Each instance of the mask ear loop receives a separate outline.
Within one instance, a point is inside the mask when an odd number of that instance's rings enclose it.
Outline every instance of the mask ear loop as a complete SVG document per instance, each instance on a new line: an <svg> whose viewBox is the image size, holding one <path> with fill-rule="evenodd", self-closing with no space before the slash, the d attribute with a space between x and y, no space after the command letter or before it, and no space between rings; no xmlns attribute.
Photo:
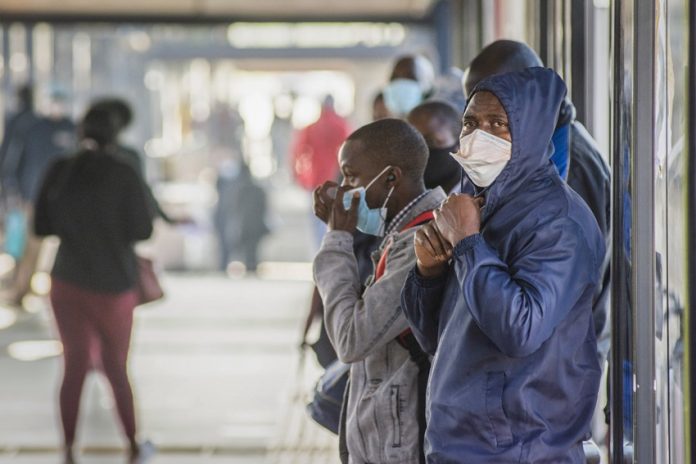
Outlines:
<svg viewBox="0 0 696 464"><path fill-rule="evenodd" d="M382 175L390 169L393 167L391 166L387 166L378 174L371 180L365 188L365 191L367 191Z"/></svg>
<svg viewBox="0 0 696 464"><path fill-rule="evenodd" d="M392 186L388 193L388 194L382 206L379 211L382 220L383 228L386 221L386 213L385 211L387 202L388 202L396 186ZM389 165L382 170L369 184L365 188L365 192L385 173L393 166Z"/></svg>
<svg viewBox="0 0 696 464"><path fill-rule="evenodd" d="M392 186L388 193L388 194L381 208L380 209L380 215L383 221L383 223L386 223L386 206L395 188L396 187Z"/></svg>
<svg viewBox="0 0 696 464"><path fill-rule="evenodd" d="M392 186L389 191L387 196L382 206L382 208L385 208L395 188L395 186Z"/></svg>

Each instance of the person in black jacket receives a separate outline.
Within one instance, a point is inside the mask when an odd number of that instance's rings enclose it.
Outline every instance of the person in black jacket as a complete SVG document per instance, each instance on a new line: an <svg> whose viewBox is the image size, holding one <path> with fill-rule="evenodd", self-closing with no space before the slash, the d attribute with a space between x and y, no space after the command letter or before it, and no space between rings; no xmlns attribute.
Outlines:
<svg viewBox="0 0 696 464"><path fill-rule="evenodd" d="M38 236L54 235L60 238L60 245L52 272L51 302L64 350L64 372L60 393L60 405L65 444L65 464L74 463L73 448L81 391L86 374L95 363L94 354L99 353L98 363L111 384L122 425L130 445L131 462L137 462L142 456L142 450L137 441L133 396L127 372L127 364L134 309L139 299L135 290L138 275L134 243L146 239L152 234L152 215L143 183L134 169L115 155L114 144L116 129L109 111L94 109L88 112L82 123L82 148L76 155L58 161L50 167L42 186L35 207L34 228Z"/></svg>
<svg viewBox="0 0 696 464"><path fill-rule="evenodd" d="M575 108L567 96L560 109L559 116L553 137L554 153L551 158L559 173L572 189L579 194L589 207L595 218L605 241L606 249L601 274L602 278L594 298L593 309L594 324L598 347L598 358L602 366L607 358L610 345L609 309L610 275L609 263L611 254L610 217L611 185L609 168L592 137L581 123L575 119ZM494 75L543 65L537 54L526 44L510 40L498 40L484 48L471 62L463 84L465 92L469 97L476 85L485 78Z"/></svg>

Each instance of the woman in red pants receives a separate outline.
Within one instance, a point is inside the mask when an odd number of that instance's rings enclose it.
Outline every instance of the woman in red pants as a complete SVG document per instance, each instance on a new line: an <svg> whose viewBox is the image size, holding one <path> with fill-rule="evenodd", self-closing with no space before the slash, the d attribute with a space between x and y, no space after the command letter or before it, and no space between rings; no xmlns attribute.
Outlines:
<svg viewBox="0 0 696 464"><path fill-rule="evenodd" d="M74 156L60 160L49 169L36 204L34 222L36 234L40 236L57 235L61 241L52 272L51 300L64 351L64 375L60 391L60 407L65 443L65 463L74 463L73 449L81 392L86 374L97 361L112 387L116 405L130 448L131 462L137 462L142 452L137 440L133 396L127 372L127 363L134 308L137 303L135 288L138 273L133 246L136 241L147 239L152 234L152 215L143 184L134 170L115 156L116 127L109 111L94 109L88 112L82 123L82 149Z"/></svg>

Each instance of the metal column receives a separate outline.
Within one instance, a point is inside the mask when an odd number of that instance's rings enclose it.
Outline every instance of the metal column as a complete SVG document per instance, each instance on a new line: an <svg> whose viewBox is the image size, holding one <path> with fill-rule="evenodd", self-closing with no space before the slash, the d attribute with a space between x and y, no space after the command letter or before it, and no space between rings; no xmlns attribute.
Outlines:
<svg viewBox="0 0 696 464"><path fill-rule="evenodd" d="M451 42L452 38L452 14L453 10L451 0L440 0L435 6L432 17L433 17L432 23L436 41L436 46L439 56L439 69L440 73L446 73L452 65L452 46Z"/></svg>
<svg viewBox="0 0 696 464"><path fill-rule="evenodd" d="M572 80L571 97L576 110L576 119L583 123L586 127L593 127L590 120L591 110L591 95L588 85L591 81L592 67L588 52L591 48L592 41L590 32L592 3L585 0L574 0L570 5L572 21L569 26L571 30L571 70Z"/></svg>
<svg viewBox="0 0 696 464"><path fill-rule="evenodd" d="M693 312L696 302L696 134L691 129L688 133L687 170L687 273L688 299L685 312L685 323L686 330L685 345L686 367L687 371L685 376L686 384L685 399L686 407L684 413L686 451L685 462L693 462L694 456L694 447L696 443L696 418L693 410L696 404L696 358L693 354L694 340L696 336L696 318ZM688 102L687 127L693 128L696 123L696 6L691 2L688 13L689 42L688 59Z"/></svg>
<svg viewBox="0 0 696 464"><path fill-rule="evenodd" d="M624 383L623 366L629 350L627 339L628 326L627 321L631 304L626 282L630 273L630 257L626 256L624 244L630 240L624 225L627 204L624 200L628 180L624 174L630 167L623 150L630 150L624 145L629 142L626 132L630 130L625 117L626 104L630 104L630 97L625 94L630 90L625 87L623 76L624 61L633 56L624 49L625 40L622 18L626 0L616 0L613 5L612 32L613 48L613 73L614 77L612 99L612 210L611 307L611 341L609 381L610 431L610 462L619 464L624 462L624 428L623 424L624 410Z"/></svg>
<svg viewBox="0 0 696 464"><path fill-rule="evenodd" d="M633 237L632 250L633 272L632 290L634 306L633 316L634 376L634 455L637 463L656 463L656 442L655 343L655 317L654 313L655 291L654 198L655 161L654 156L656 143L654 134L655 110L655 23L656 19L654 1L634 0L634 49L633 130L632 189L633 219L632 223Z"/></svg>

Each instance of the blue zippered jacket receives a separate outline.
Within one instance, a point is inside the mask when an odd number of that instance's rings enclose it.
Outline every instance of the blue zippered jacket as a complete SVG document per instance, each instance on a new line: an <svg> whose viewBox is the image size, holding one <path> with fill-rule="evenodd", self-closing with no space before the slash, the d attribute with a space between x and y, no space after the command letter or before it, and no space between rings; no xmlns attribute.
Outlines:
<svg viewBox="0 0 696 464"><path fill-rule="evenodd" d="M511 159L494 183L486 190L480 233L467 237L455 246L448 272L434 279L424 279L413 269L402 292L402 307L419 344L434 357L428 388L427 406L428 422L425 447L428 463L585 463L581 442L589 437L589 428L599 389L600 371L591 311L605 245L594 216L581 198L562 181L550 160L552 136L566 88L561 78L550 69L533 68L494 76L481 82L474 91L489 91L496 95L507 112L512 142Z"/></svg>

